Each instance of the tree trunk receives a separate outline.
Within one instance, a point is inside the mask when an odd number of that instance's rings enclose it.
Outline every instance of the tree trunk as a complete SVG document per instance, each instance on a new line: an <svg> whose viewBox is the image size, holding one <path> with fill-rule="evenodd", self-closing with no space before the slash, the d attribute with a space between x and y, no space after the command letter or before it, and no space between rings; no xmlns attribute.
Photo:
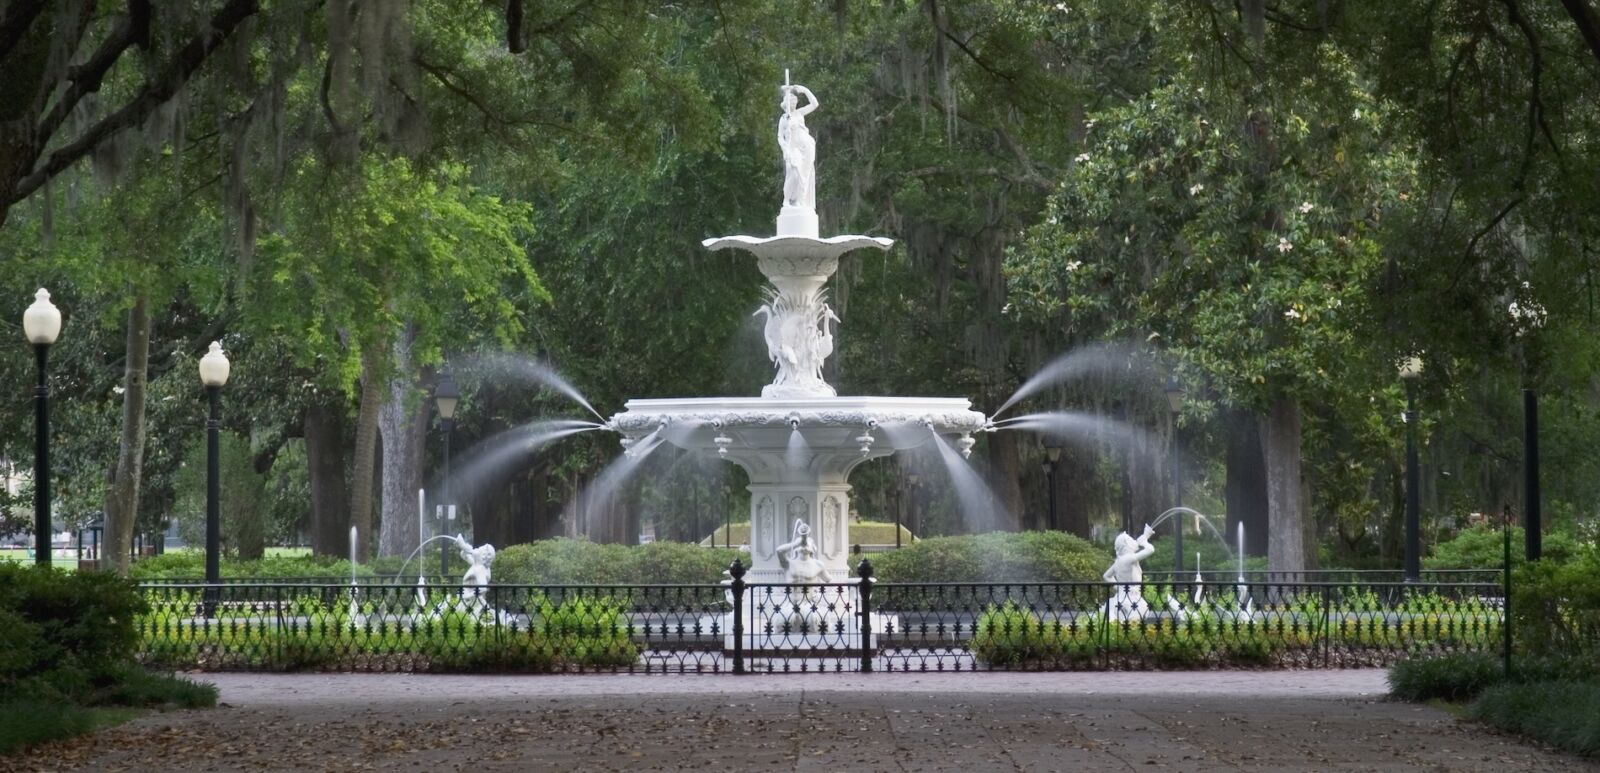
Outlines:
<svg viewBox="0 0 1600 773"><path fill-rule="evenodd" d="M374 343L365 347L362 356L361 388L356 427L355 451L351 481L350 523L357 531L357 543L354 547L355 560L365 562L371 557L376 458L378 447L378 418L384 385L382 379L385 352L382 345Z"/></svg>
<svg viewBox="0 0 1600 773"><path fill-rule="evenodd" d="M1240 524L1245 527L1245 552L1249 555L1265 555L1267 551L1267 499L1265 463L1260 422L1254 413L1236 408L1227 408L1224 414L1226 443L1224 496L1227 520L1226 535L1230 549L1235 546Z"/></svg>
<svg viewBox="0 0 1600 773"><path fill-rule="evenodd" d="M107 494L105 516L105 554L110 560L110 567L119 574L126 575L129 568L129 558L138 510L146 434L145 403L151 329L147 298L141 293L128 313L121 437L117 462Z"/></svg>
<svg viewBox="0 0 1600 773"><path fill-rule="evenodd" d="M422 486L423 453L431 407L427 401L417 397L415 364L413 358L415 330L409 327L397 339L392 349L392 375L387 385L387 398L380 409L378 420L382 451L381 489L382 493L379 550L379 556L407 555L418 546L420 539L417 506L417 492Z"/></svg>
<svg viewBox="0 0 1600 773"><path fill-rule="evenodd" d="M349 549L348 537L350 492L346 484L344 432L344 408L333 400L319 399L308 404L303 420L311 503L311 539L313 554L347 557Z"/></svg>
<svg viewBox="0 0 1600 773"><path fill-rule="evenodd" d="M1307 567L1301 480L1301 424L1298 402L1292 397L1280 397L1272 403L1267 417L1265 433L1268 513L1268 566L1270 572L1302 572Z"/></svg>
<svg viewBox="0 0 1600 773"><path fill-rule="evenodd" d="M1160 435L1152 430L1133 436L1129 441L1130 502L1132 534L1137 534L1143 525L1151 523L1163 512L1171 506L1166 494L1170 477L1167 452ZM1143 424L1136 419L1135 426Z"/></svg>
<svg viewBox="0 0 1600 773"><path fill-rule="evenodd" d="M989 527L1003 531L1020 531L1023 526L1023 498L1021 488L1020 454L1017 443L1018 433L991 433L989 437L989 474L987 479L1003 512L996 513Z"/></svg>
<svg viewBox="0 0 1600 773"><path fill-rule="evenodd" d="M1053 476L1055 488L1057 528L1088 540L1092 534L1088 494L1092 477L1096 473L1092 454L1085 454L1081 449L1071 446L1063 448Z"/></svg>

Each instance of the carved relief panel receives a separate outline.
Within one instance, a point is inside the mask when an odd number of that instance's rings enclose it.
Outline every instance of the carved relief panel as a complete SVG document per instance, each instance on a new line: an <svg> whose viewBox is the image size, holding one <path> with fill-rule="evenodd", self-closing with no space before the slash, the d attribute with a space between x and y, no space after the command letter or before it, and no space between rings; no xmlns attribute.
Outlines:
<svg viewBox="0 0 1600 773"><path fill-rule="evenodd" d="M845 540L845 528L843 508L838 498L829 494L823 501L821 506L820 551L825 557L832 559L842 555L847 548L843 544Z"/></svg>
<svg viewBox="0 0 1600 773"><path fill-rule="evenodd" d="M758 504L756 510L756 527L755 532L752 536L752 549L759 557L769 560L773 559L778 541L778 527L774 502L770 497L763 497Z"/></svg>

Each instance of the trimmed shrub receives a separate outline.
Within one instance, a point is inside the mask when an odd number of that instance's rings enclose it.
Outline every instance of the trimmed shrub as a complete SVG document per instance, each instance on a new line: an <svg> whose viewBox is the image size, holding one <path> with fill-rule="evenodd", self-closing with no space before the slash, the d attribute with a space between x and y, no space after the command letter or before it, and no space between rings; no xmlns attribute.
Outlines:
<svg viewBox="0 0 1600 773"><path fill-rule="evenodd" d="M1600 755L1600 685L1586 682L1534 682L1525 684L1503 684L1486 689L1469 708L1469 716L1499 729L1524 735L1568 751L1585 755Z"/></svg>
<svg viewBox="0 0 1600 773"><path fill-rule="evenodd" d="M1499 526L1479 525L1458 532L1453 538L1436 544L1429 555L1424 558L1424 567L1431 569L1491 569L1500 567L1504 564L1503 546L1504 534ZM1565 563L1578 556L1582 549L1570 535L1560 532L1544 534L1542 560L1555 563ZM1513 564L1523 564L1524 530L1514 525L1511 530Z"/></svg>
<svg viewBox="0 0 1600 773"><path fill-rule="evenodd" d="M275 556L252 561L222 561L219 574L226 579L256 579L267 580L287 578L326 578L347 581L351 576L351 565L348 560L324 556ZM137 581L168 580L202 581L204 575L204 554L197 551L174 551L136 561L130 568L130 576ZM374 576L374 568L366 565L355 565L355 575L364 578ZM419 561L414 560L411 567L419 566Z"/></svg>
<svg viewBox="0 0 1600 773"><path fill-rule="evenodd" d="M973 636L969 645L975 659L982 664L998 667L1019 667L1036 666L1053 661L1064 652L1064 641L1058 624L1047 624L1032 612L1007 601L1002 606L988 606L975 623Z"/></svg>
<svg viewBox="0 0 1600 773"><path fill-rule="evenodd" d="M933 582L956 583L992 582L1049 582L1053 581L1098 582L1110 559L1104 552L1081 538L1057 530L928 538L894 552L873 555L871 559L879 582Z"/></svg>
<svg viewBox="0 0 1600 773"><path fill-rule="evenodd" d="M0 655L0 687L20 694L68 698L85 694L92 688L112 681L120 668L131 662L138 642L134 617L146 610L146 603L134 584L110 574L98 572L69 573L14 565L0 565L0 631L6 648L27 647L25 652Z"/></svg>
<svg viewBox="0 0 1600 773"><path fill-rule="evenodd" d="M736 550L701 547L686 543L658 542L637 546L595 543L580 539L559 538L511 546L497 554L492 574L496 583L537 585L638 584L714 584L724 579L723 572L738 554Z"/></svg>
<svg viewBox="0 0 1600 773"><path fill-rule="evenodd" d="M1590 551L1561 564L1547 558L1519 567L1514 576L1511 610L1518 644L1533 654L1570 654L1600 650L1600 553Z"/></svg>
<svg viewBox="0 0 1600 773"><path fill-rule="evenodd" d="M1406 701L1424 701L1437 699L1457 702L1469 700L1504 679L1503 665L1499 657L1491 654L1473 653L1421 658L1411 658L1397 664L1390 669L1387 677L1391 695Z"/></svg>

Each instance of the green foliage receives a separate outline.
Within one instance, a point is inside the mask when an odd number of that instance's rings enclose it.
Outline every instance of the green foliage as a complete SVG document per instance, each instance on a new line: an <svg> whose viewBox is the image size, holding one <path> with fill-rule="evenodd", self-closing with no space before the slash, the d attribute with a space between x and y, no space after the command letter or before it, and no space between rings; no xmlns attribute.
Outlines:
<svg viewBox="0 0 1600 773"><path fill-rule="evenodd" d="M1437 699L1452 701L1464 701L1472 699L1490 686L1501 682L1504 678L1503 662L1499 656L1486 653L1464 653L1444 656L1410 658L1391 667L1387 677L1391 695L1399 699L1419 702Z"/></svg>
<svg viewBox="0 0 1600 773"><path fill-rule="evenodd" d="M352 567L348 560L322 556L270 556L257 560L249 561L223 560L219 567L221 576L226 579L251 579L269 580L287 578L322 578L349 581ZM131 565L130 576L139 581L162 580L201 581L204 577L204 553L197 551L168 551L161 555L143 559ZM355 576L369 578L374 576L374 568L359 563L355 568Z"/></svg>
<svg viewBox="0 0 1600 773"><path fill-rule="evenodd" d="M1520 734L1577 754L1600 756L1600 683L1560 681L1503 684L1488 688L1469 707L1470 717L1499 729Z"/></svg>
<svg viewBox="0 0 1600 773"><path fill-rule="evenodd" d="M977 620L969 646L975 658L985 665L1000 667L1015 667L1045 663L1061 655L1065 647L1060 625L1055 623L1046 624L1033 612L1020 608L1014 602L1008 601L1000 606L989 606Z"/></svg>
<svg viewBox="0 0 1600 773"><path fill-rule="evenodd" d="M949 583L1004 582L1097 581L1108 562L1104 553L1085 540L1063 532L1016 532L929 538L895 551L871 556L876 576L880 582L945 582Z"/></svg>
<svg viewBox="0 0 1600 773"><path fill-rule="evenodd" d="M0 565L0 622L6 630L2 635L8 647L27 647L26 652L14 652L0 658L0 688L15 689L37 696L75 698L115 679L123 665L130 663L138 641L134 625L136 615L147 609L144 598L128 580L99 572L64 573L30 566Z"/></svg>
<svg viewBox="0 0 1600 773"><path fill-rule="evenodd" d="M0 756L44 743L87 733L99 726L102 717L94 710L74 704L56 701L20 699L9 697L0 702Z"/></svg>
<svg viewBox="0 0 1600 773"><path fill-rule="evenodd" d="M0 695L0 753L86 732L107 721L126 718L126 712L95 711L90 707L193 708L215 705L217 689L167 675L148 673L133 663L138 644L137 618L149 610L144 597L126 580L102 572L69 573L0 564Z"/></svg>
<svg viewBox="0 0 1600 773"><path fill-rule="evenodd" d="M443 672L502 671L541 672L632 665L641 652L632 639L624 602L608 597L569 597L556 602L538 595L521 605L530 614L531 626L512 620L497 620L492 612L460 598L431 592L424 603L413 603L408 593L380 599L364 598L353 605L349 592L343 590L330 600L310 593L284 599L283 619L261 613L257 604L231 610L225 602L215 621L197 620L198 593L166 593L138 623L141 661L156 667L213 670L238 669L284 670L427 671Z"/></svg>
<svg viewBox="0 0 1600 773"><path fill-rule="evenodd" d="M1511 606L1518 645L1535 654L1568 654L1586 652L1600 655L1600 551L1590 549L1566 563L1556 563L1550 560L1531 561L1517 569L1514 575Z"/></svg>
<svg viewBox="0 0 1600 773"><path fill-rule="evenodd" d="M140 667L130 665L123 668L109 684L97 691L89 700L90 705L144 708L169 708L190 709L215 707L219 692L214 685L198 683L175 675L148 671Z"/></svg>
<svg viewBox="0 0 1600 773"><path fill-rule="evenodd" d="M263 557L269 529L266 519L271 504L266 487L267 476L256 472L248 439L232 432L219 433L219 505L222 527L220 535L224 552L247 561ZM204 545L207 474L207 441L202 437L192 442L174 479L176 498L173 509L180 536L190 545ZM282 533L271 535L282 538Z"/></svg>
<svg viewBox="0 0 1600 773"><path fill-rule="evenodd" d="M1493 569L1502 567L1504 562L1504 531L1499 527L1488 525L1477 525L1459 532L1450 539L1436 544L1429 555L1424 558L1424 567L1431 569ZM1580 546L1568 533L1556 531L1543 535L1543 560L1555 563L1565 563L1580 554ZM1518 525L1511 528L1511 556L1514 566L1524 561L1524 530Z"/></svg>
<svg viewBox="0 0 1600 773"><path fill-rule="evenodd" d="M493 569L495 582L501 584L555 585L596 584L711 584L722 580L724 571L738 554L735 550L699 547L691 544L660 541L638 546L593 543L586 540L558 538L508 547L497 554Z"/></svg>

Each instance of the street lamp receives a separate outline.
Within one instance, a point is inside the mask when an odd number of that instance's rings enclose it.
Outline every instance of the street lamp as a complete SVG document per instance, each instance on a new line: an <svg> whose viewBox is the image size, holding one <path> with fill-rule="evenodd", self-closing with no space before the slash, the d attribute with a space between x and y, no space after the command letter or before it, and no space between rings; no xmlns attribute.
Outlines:
<svg viewBox="0 0 1600 773"><path fill-rule="evenodd" d="M1169 443L1169 464L1174 508L1182 506L1182 495L1181 459L1178 452L1177 421L1182 409L1184 394L1183 386L1174 374L1170 374L1164 389L1168 403L1171 420L1171 435ZM1181 514L1175 514L1174 523L1175 574L1184 571L1183 519Z"/></svg>
<svg viewBox="0 0 1600 773"><path fill-rule="evenodd" d="M1406 487L1404 579L1408 582L1417 582L1420 578L1420 512L1418 455L1416 439L1417 413L1415 409L1415 384L1423 373L1423 362L1415 355L1402 358L1398 368L1400 377L1405 384L1407 405L1404 415L1406 427Z"/></svg>
<svg viewBox="0 0 1600 773"><path fill-rule="evenodd" d="M1048 505L1048 528L1053 531L1058 529L1057 489L1055 477L1055 469L1060 457L1062 450L1061 446L1053 441L1048 441L1045 447L1046 459L1042 466L1047 479Z"/></svg>
<svg viewBox="0 0 1600 773"><path fill-rule="evenodd" d="M460 397L460 393L453 376L449 371L441 373L435 387L434 399L441 423L443 438L443 457L444 477L442 485L442 509L440 523L440 534L446 534L446 516L453 515L450 488L450 440L454 417ZM441 540L441 553L440 574L444 577L448 572L449 541ZM419 533L419 540L423 537Z"/></svg>
<svg viewBox="0 0 1600 773"><path fill-rule="evenodd" d="M216 584L220 582L220 528L219 419L220 391L229 378L230 364L219 341L212 341L207 353L200 360L198 366L200 378L208 396L209 416L206 424L207 438L207 498L206 502L205 567L207 590L206 616L211 617L217 593Z"/></svg>
<svg viewBox="0 0 1600 773"><path fill-rule="evenodd" d="M46 374L47 352L59 335L62 322L60 311L50 302L48 290L41 288L36 291L36 300L25 311L23 321L25 336L35 349L37 380L35 393L36 423L35 486L35 560L38 565L49 566L51 562L51 524L49 481L49 465L48 386Z"/></svg>

